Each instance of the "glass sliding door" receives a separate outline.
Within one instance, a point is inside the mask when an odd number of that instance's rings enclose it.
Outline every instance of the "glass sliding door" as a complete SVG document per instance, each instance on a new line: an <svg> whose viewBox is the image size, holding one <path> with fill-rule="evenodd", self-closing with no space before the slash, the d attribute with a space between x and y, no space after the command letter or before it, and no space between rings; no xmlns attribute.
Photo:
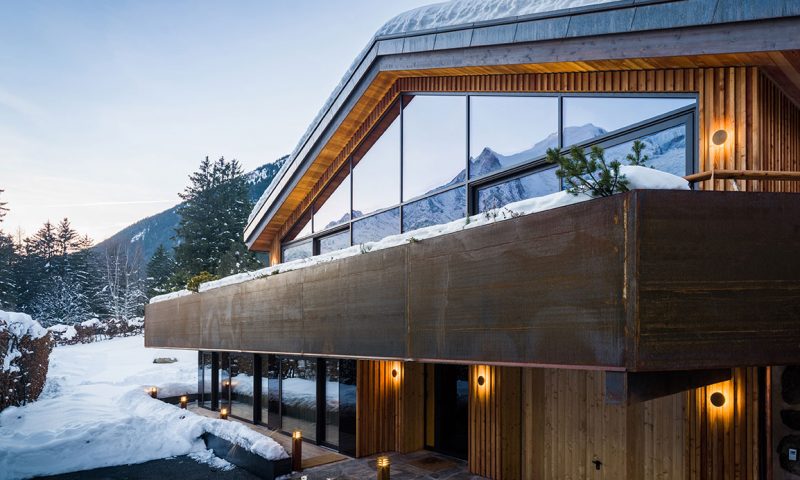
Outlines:
<svg viewBox="0 0 800 480"><path fill-rule="evenodd" d="M210 409L212 408L211 400L212 384L212 352L199 352L198 375L198 406Z"/></svg>
<svg viewBox="0 0 800 480"><path fill-rule="evenodd" d="M253 421L254 409L254 354L232 353L229 356L230 405L230 411L231 415L247 420Z"/></svg>
<svg viewBox="0 0 800 480"><path fill-rule="evenodd" d="M339 361L334 359L321 360L325 362L325 398L324 421L324 442L333 446L339 446L339 406L340 402L339 389Z"/></svg>
<svg viewBox="0 0 800 480"><path fill-rule="evenodd" d="M219 376L218 381L219 390L218 395L218 401L219 405L218 408L227 408L230 413L230 386L229 363L229 353L219 353L218 356L219 360L218 373Z"/></svg>
<svg viewBox="0 0 800 480"><path fill-rule="evenodd" d="M280 429L280 396L279 369L278 358L274 355L262 355L261 404L261 416L260 421L273 429Z"/></svg>
<svg viewBox="0 0 800 480"><path fill-rule="evenodd" d="M317 359L307 359L281 358L281 429L286 432L292 432L299 429L305 439L316 441L317 415Z"/></svg>

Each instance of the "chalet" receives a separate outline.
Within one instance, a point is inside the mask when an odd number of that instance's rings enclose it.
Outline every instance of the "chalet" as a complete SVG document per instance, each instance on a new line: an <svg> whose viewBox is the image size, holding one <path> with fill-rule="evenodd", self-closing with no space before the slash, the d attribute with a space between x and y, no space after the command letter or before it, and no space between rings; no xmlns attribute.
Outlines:
<svg viewBox="0 0 800 480"><path fill-rule="evenodd" d="M357 58L253 212L243 237L252 251L269 252L271 267L245 281L226 280L203 286L198 293L153 300L146 308L146 346L198 350L200 404L210 409L229 408L235 417L287 432L301 430L305 439L355 457L430 449L467 460L471 472L494 479L800 479L800 362L800 2L793 0L569 0L523 4L493 0L484 13L463 1L414 10L386 23ZM643 143L650 167L686 179L691 189L639 189L522 215L513 207L563 190L545 150L603 146L607 159L625 160L635 139Z"/></svg>

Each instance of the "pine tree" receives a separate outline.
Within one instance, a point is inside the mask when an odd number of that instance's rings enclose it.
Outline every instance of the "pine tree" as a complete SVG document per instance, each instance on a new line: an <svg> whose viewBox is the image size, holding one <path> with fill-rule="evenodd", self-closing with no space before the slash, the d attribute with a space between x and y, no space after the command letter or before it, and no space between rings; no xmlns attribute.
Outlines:
<svg viewBox="0 0 800 480"><path fill-rule="evenodd" d="M0 231L0 309L12 309L16 307L16 282L14 276L15 265L17 260L17 254L12 237ZM6 207L6 202L0 201L0 223L2 223L4 217L9 210ZM4 190L0 189L0 195Z"/></svg>
<svg viewBox="0 0 800 480"><path fill-rule="evenodd" d="M256 270L265 266L257 257L254 253L249 251L243 242L233 242L230 248L221 258L217 273L218 276L223 277L239 273Z"/></svg>
<svg viewBox="0 0 800 480"><path fill-rule="evenodd" d="M126 321L142 315L145 301L145 280L142 270L141 250L132 248L129 244L111 246L104 251L105 269L103 277L104 285L101 291L105 313L111 318L117 321Z"/></svg>
<svg viewBox="0 0 800 480"><path fill-rule="evenodd" d="M222 257L230 250L235 243L242 243L241 236L245 226L248 214L252 207L248 194L248 185L237 160L226 161L223 157L213 163L206 157L197 171L190 176L190 184L180 195L184 202L179 211L181 219L176 230L176 237L180 242L175 248L175 259L177 266L176 278L187 279L203 271L217 274Z"/></svg>
<svg viewBox="0 0 800 480"><path fill-rule="evenodd" d="M6 206L7 202L0 201L0 222L1 224L5 216L9 210ZM2 189L0 189L0 194L1 194L5 191Z"/></svg>
<svg viewBox="0 0 800 480"><path fill-rule="evenodd" d="M154 296L163 294L171 291L176 288L173 278L175 271L175 262L161 243L156 250L147 265L147 297L151 298Z"/></svg>

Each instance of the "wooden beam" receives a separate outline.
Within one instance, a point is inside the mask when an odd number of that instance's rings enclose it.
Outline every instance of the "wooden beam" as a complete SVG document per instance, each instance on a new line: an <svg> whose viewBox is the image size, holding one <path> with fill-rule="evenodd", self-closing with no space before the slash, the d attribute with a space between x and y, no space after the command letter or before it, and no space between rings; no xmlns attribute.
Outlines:
<svg viewBox="0 0 800 480"><path fill-rule="evenodd" d="M731 378L731 369L715 369L711 370L691 370L656 372L618 372L610 371L605 373L605 399L607 404L624 404L629 405L654 399L728 380Z"/></svg>

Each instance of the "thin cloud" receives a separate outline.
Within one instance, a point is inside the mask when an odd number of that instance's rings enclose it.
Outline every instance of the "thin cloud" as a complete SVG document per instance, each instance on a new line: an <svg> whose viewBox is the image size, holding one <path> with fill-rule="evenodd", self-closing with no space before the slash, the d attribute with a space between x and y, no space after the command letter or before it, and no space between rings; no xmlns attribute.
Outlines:
<svg viewBox="0 0 800 480"><path fill-rule="evenodd" d="M43 205L46 208L69 207L88 207L111 206L136 205L147 204L174 203L174 200L137 200L133 201L100 202L84 203L60 204Z"/></svg>

